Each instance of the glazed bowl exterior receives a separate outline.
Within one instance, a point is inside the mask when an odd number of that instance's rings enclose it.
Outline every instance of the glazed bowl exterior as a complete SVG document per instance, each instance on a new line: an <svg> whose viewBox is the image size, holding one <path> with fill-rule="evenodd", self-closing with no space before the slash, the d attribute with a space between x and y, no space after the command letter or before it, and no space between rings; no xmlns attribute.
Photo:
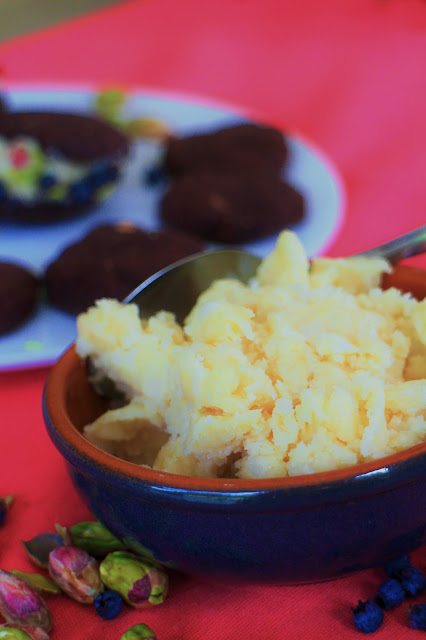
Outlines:
<svg viewBox="0 0 426 640"><path fill-rule="evenodd" d="M426 541L426 442L388 457L340 470L294 477L257 480L235 480L187 477L157 471L121 460L95 447L81 433L84 426L106 409L105 401L95 394L87 382L86 369L71 346L52 368L43 394L43 410L47 430L53 443L64 458L75 487L95 517L135 551L150 554L155 560L188 573L215 580L232 582L295 584L338 578L355 571L382 564L393 558L411 551ZM412 290L419 299L426 295L426 274L423 270L398 267L385 286L396 284L403 290Z"/></svg>

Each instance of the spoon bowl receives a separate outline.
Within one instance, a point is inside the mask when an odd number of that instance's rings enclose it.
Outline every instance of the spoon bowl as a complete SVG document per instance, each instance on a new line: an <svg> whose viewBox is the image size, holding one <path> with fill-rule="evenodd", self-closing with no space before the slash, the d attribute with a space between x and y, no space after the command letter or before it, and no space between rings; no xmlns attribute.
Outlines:
<svg viewBox="0 0 426 640"><path fill-rule="evenodd" d="M169 311L175 314L177 322L182 323L193 307L200 294L204 291L216 280L223 278L234 278L246 283L255 275L261 259L247 252L237 249L226 249L206 252L197 254L174 263L151 276L140 285L124 299L123 303L134 303L139 306L141 318L147 318L159 311Z"/></svg>

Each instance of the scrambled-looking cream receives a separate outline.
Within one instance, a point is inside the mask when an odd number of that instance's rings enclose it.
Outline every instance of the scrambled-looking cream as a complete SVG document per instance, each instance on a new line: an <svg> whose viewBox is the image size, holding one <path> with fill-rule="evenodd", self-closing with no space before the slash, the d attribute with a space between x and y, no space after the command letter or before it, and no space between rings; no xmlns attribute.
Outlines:
<svg viewBox="0 0 426 640"><path fill-rule="evenodd" d="M387 455L424 441L426 432L426 299L421 302L395 289L380 290L381 273L390 271L389 263L379 258L314 259L310 268L304 250L294 233L282 232L275 249L262 263L254 280L247 286L233 279L218 280L201 295L182 328L170 313L160 312L146 321L140 321L137 307L104 298L78 318L77 350L81 357L90 356L95 365L125 391L130 401L126 406L108 411L85 429L86 437L104 450L138 463L151 464L156 469L185 475L260 478L303 474L335 469Z"/></svg>

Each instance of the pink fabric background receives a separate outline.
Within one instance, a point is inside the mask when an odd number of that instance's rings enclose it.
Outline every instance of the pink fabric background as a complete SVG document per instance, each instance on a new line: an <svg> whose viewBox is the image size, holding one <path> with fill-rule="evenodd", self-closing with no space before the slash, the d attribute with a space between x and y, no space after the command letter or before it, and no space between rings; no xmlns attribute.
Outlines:
<svg viewBox="0 0 426 640"><path fill-rule="evenodd" d="M158 89L211 99L246 108L254 116L305 136L329 155L341 173L347 193L346 215L342 229L327 252L331 255L346 255L382 242L425 223L426 180L426 3L421 0L309 0L297 3L290 0L216 0L210 3L193 0L132 0L69 23L0 45L0 65L4 70L4 84L43 82L110 84L120 82L130 88ZM170 596L163 606L141 613L128 610L113 622L102 621L92 609L60 597L48 599L56 624L51 640L114 640L133 624L146 621L157 633L159 640L312 639L361 637L352 625L350 608L360 599L371 598L384 574L378 568L331 583L298 587L220 586L178 575L171 576ZM68 480L61 458L46 435L41 414L41 393L48 369L0 373L0 405L3 409L0 433L0 493L17 495L6 525L0 529L0 567L32 570L19 541L53 528L55 521L68 526L89 516ZM418 637L419 632L408 629L403 607L386 615L384 627L373 636L385 639ZM426 571L426 549L413 553L413 563ZM410 261L419 266L426 266L425 256Z"/></svg>

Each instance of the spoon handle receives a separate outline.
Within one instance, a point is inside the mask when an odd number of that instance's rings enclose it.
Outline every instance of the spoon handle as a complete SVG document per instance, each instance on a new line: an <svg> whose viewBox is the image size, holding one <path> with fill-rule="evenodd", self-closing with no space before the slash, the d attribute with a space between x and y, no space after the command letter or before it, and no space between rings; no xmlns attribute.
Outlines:
<svg viewBox="0 0 426 640"><path fill-rule="evenodd" d="M391 263L395 263L402 259L410 257L426 252L426 225L423 226L384 244L356 255L361 257L369 256L382 257L386 259Z"/></svg>

